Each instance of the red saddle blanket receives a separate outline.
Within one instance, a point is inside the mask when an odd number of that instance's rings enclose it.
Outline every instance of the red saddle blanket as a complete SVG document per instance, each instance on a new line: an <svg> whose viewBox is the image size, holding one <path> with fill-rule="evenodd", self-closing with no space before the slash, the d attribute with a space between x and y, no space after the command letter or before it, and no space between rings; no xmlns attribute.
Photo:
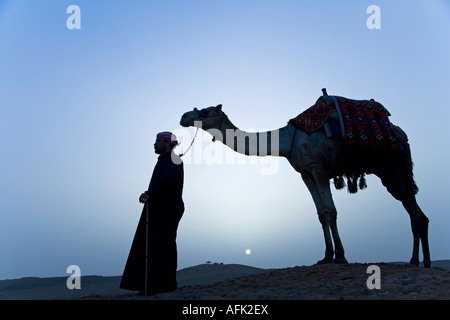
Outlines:
<svg viewBox="0 0 450 320"><path fill-rule="evenodd" d="M346 145L358 145L372 147L376 147L389 144L393 148L399 148L399 140L407 140L406 136L399 134L394 125L389 120L390 113L385 109L383 105L373 100L356 100L348 99L343 97L335 96L342 118L340 123L344 125L344 138ZM330 112L336 110L334 103L327 104L321 96L315 104L296 117L288 121L309 134L323 127L324 123L328 120Z"/></svg>

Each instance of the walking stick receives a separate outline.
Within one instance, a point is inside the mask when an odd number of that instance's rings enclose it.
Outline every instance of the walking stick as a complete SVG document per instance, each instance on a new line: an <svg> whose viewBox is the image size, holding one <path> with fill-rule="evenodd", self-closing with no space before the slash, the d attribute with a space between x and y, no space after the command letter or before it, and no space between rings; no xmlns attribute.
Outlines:
<svg viewBox="0 0 450 320"><path fill-rule="evenodd" d="M148 278L148 229L149 215L149 211L148 206L149 205L145 204L144 205L146 209L146 243L145 248L146 246L145 257L145 281L144 292L145 296L147 296Z"/></svg>

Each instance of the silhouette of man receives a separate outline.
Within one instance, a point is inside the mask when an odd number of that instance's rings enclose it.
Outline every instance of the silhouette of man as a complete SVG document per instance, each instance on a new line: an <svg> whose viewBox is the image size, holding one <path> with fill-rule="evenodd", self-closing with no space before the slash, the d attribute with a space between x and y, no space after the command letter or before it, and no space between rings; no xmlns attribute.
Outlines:
<svg viewBox="0 0 450 320"><path fill-rule="evenodd" d="M180 158L174 154L173 149L177 144L176 137L170 132L162 132L157 134L156 141L154 145L155 153L159 155L157 163L154 169L148 189L140 195L139 200L144 205L121 281L120 288L139 292L143 294L151 295L164 292L169 292L177 289L176 273L177 265L177 252L176 239L178 224L184 212L184 205L182 197L184 174L183 164Z"/></svg>

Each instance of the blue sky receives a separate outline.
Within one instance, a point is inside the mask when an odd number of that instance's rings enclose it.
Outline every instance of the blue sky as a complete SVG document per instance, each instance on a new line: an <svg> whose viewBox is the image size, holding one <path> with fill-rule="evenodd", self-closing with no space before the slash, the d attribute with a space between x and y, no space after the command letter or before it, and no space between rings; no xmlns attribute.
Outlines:
<svg viewBox="0 0 450 320"><path fill-rule="evenodd" d="M449 259L450 223L447 184L449 178L447 141L450 137L446 122L450 115L447 93L450 85L450 42L450 4L445 0L418 1L275 1L271 0L217 1L50 1L0 0L0 138L2 150L0 160L0 279L34 276L64 276L68 265L80 265L82 274L118 275L122 273L142 207L137 198L147 186L157 157L152 147L156 133L167 130L183 133L180 152L187 147L195 129L180 129L179 120L184 111L222 103L224 111L239 128L249 130L277 129L315 102L324 86L332 94L358 99L377 99L392 113L391 121L405 130L409 136L415 165L414 172L419 189L418 202L430 220L429 238L432 259ZM313 264L325 254L322 231L310 196L300 177L284 159L252 159L222 151L237 161L223 164L196 164L193 155L211 147L210 135L201 132L192 150L185 158L185 214L180 224L178 235L179 269L209 261L246 264L266 268ZM412 250L412 237L408 215L401 205L388 194L377 177L368 177L368 189L355 195L333 191L338 213L338 225L348 261L352 262L409 261ZM74 3L81 8L81 30L68 30L66 8ZM381 11L381 30L369 30L366 25L368 5L377 4ZM261 169L270 165L268 161L276 161L276 174L262 175ZM224 148L218 143L212 148Z"/></svg>

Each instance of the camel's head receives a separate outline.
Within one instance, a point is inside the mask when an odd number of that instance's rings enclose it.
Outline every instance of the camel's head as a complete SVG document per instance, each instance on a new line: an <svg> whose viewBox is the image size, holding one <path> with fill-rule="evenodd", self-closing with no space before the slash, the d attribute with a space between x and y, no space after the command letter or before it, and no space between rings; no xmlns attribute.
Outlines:
<svg viewBox="0 0 450 320"><path fill-rule="evenodd" d="M186 112L182 117L180 121L180 125L184 127L195 126L196 123L201 125L201 129L207 130L213 128L219 128L221 123L223 119L224 114L222 110L222 105L220 104L218 105L209 107L199 110L196 108L193 109L193 111Z"/></svg>

